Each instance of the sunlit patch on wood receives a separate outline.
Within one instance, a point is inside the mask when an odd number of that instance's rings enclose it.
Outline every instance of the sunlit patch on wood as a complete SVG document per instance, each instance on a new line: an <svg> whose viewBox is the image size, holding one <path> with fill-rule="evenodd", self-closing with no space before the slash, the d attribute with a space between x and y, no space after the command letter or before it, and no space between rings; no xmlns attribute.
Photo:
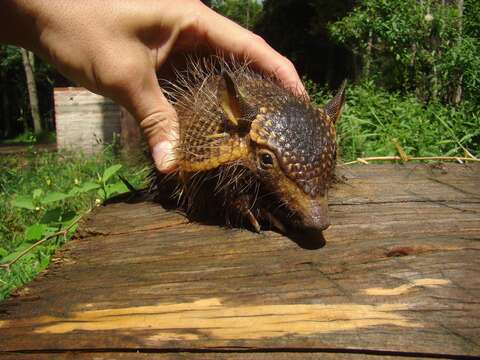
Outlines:
<svg viewBox="0 0 480 360"><path fill-rule="evenodd" d="M188 340L199 340L200 336L198 334L188 333L182 334L184 333L166 332L162 332L158 334L148 337L147 340L153 342L173 341Z"/></svg>
<svg viewBox="0 0 480 360"><path fill-rule="evenodd" d="M391 296L404 294L413 288L422 286L423 287L435 287L450 284L450 281L445 279L433 279L427 278L425 279L417 279L412 281L411 283L402 285L394 288L371 288L363 290L364 293L368 295L381 296Z"/></svg>
<svg viewBox="0 0 480 360"><path fill-rule="evenodd" d="M40 324L34 332L42 334L59 334L75 331L142 330L159 331L156 335L149 338L152 340L195 339L202 335L219 339L255 339L284 336L288 334L304 335L351 330L375 326L423 327L422 325L395 312L409 309L405 304L366 305L350 303L333 305L311 304L247 305L249 306L223 304L219 298L211 298L192 302L175 304L167 303L160 303L156 305L113 309L80 311L72 313L70 317L63 318L46 316L34 319L33 323ZM189 329L195 329L195 333L188 333Z"/></svg>

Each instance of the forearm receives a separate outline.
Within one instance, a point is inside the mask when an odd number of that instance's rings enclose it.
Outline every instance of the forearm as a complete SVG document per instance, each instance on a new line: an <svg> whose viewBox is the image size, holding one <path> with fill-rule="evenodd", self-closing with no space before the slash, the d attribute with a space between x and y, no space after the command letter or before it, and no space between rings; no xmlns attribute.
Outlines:
<svg viewBox="0 0 480 360"><path fill-rule="evenodd" d="M259 70L277 77L282 84L302 94L304 89L292 63L272 49L264 40L229 20L217 14L197 0L80 0L0 0L0 43L14 44L31 50L56 67L64 76L94 92L110 97L125 107L137 118L144 130L158 168L164 172L169 166L168 155L172 155L177 135L176 113L162 92L155 71L168 62L173 54L204 49L210 49L241 59L247 59Z"/></svg>

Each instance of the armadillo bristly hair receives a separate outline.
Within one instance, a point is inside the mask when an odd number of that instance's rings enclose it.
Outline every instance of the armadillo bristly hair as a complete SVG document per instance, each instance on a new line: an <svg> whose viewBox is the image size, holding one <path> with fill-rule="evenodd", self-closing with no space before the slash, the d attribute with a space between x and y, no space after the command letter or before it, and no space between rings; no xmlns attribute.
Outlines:
<svg viewBox="0 0 480 360"><path fill-rule="evenodd" d="M167 178L159 173L155 178L156 192L170 192L187 214L210 213L230 224L246 223L258 230L261 223L267 222L283 229L291 225L295 227L312 226L322 221L326 194L333 175L336 155L335 124L344 98L337 95L326 111L314 107L306 96L299 96L277 84L271 77L261 75L249 68L248 64L229 61L217 57L190 61L186 70L177 73L178 80L165 86L177 112L179 120L179 132L178 146L175 152L178 170Z"/></svg>

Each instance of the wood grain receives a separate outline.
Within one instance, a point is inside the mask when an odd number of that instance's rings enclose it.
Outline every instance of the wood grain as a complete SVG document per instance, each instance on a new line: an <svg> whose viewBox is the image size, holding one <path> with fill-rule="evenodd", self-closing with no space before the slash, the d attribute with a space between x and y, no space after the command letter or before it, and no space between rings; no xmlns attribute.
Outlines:
<svg viewBox="0 0 480 360"><path fill-rule="evenodd" d="M81 358L95 354L95 358L140 358L148 354L160 359L181 358L231 358L235 359L292 358L358 359L411 357L424 358L472 358L480 354L480 167L473 165L409 165L359 166L340 168L342 181L332 190L330 205L332 225L324 234L326 246L312 250L302 248L299 243L273 232L257 234L244 230L190 223L181 215L146 201L121 202L100 208L83 223L77 238L63 248L42 276L0 305L0 354L30 356L41 359L52 353ZM148 353L134 355L137 349Z"/></svg>

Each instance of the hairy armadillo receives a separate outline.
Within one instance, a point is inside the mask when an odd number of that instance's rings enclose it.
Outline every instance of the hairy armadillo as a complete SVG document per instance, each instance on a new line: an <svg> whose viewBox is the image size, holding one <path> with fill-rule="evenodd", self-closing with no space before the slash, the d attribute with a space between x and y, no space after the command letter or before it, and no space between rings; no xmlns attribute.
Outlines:
<svg viewBox="0 0 480 360"><path fill-rule="evenodd" d="M238 226L245 225L256 231L266 228L273 228L284 233L291 231L315 231L320 232L329 226L327 207L327 192L333 178L336 159L336 139L335 123L339 119L345 99L345 82L336 96L322 108L316 108L306 96L299 96L280 86L272 79L258 74L244 65L229 65L223 61L193 61L185 73L180 74L180 82L171 86L171 93L179 121L179 143L175 154L178 165L177 171L167 176L158 173L154 176L153 189L157 194L168 194L177 200L180 207L193 218L204 217L215 218L226 224Z"/></svg>

